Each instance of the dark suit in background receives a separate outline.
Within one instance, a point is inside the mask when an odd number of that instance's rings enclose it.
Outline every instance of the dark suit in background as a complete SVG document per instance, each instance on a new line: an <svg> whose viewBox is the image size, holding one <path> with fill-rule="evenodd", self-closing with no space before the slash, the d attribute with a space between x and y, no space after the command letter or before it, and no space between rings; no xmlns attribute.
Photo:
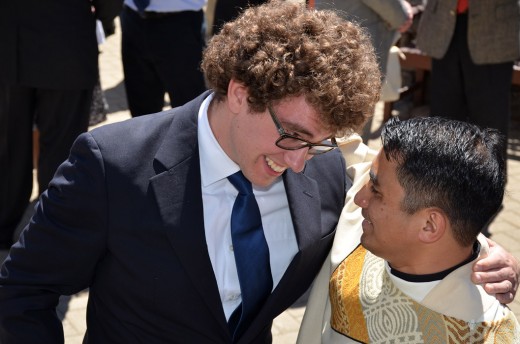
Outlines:
<svg viewBox="0 0 520 344"><path fill-rule="evenodd" d="M203 74L200 68L202 53L205 43L203 1L186 1L172 0L163 2L151 0L147 8L140 12L135 7L135 1L126 0L124 8L121 14L122 46L122 58L124 73L124 81L129 110L133 117L162 111L164 106L165 93L168 93L171 107L176 107L182 105L196 97L206 89Z"/></svg>
<svg viewBox="0 0 520 344"><path fill-rule="evenodd" d="M254 6L259 5L266 2L268 0L216 0L215 8L214 12L212 33L217 34L225 23L234 19L242 12L242 10L250 6Z"/></svg>
<svg viewBox="0 0 520 344"><path fill-rule="evenodd" d="M105 20L115 17L121 9L121 0L50 0L46 1L32 0L0 1L0 198L0 249L9 247L13 239L13 234L28 204L33 186L32 141L33 124L37 126L40 133L38 171L38 183L40 192L46 188L56 169L67 156L71 145L78 134L87 130L92 91L97 78L98 64L98 50L95 32L95 17L91 10L94 5L98 18Z"/></svg>
<svg viewBox="0 0 520 344"><path fill-rule="evenodd" d="M74 145L69 158L59 169L49 189L43 195L35 215L35 222L22 235L20 245L14 245L0 278L0 341L8 343L58 343L62 335L61 325L54 309L61 294L72 295L90 286L87 313L87 343L232 343L208 251L205 236L197 134L197 114L206 93L183 107L102 127L81 135ZM307 162L304 173L285 172L283 177L299 249L281 280L267 300L255 320L236 343L267 343L271 341L271 320L289 307L309 287L330 249L338 218L344 204L346 180L344 161L339 150L315 157ZM17 310L38 307L38 311L18 314ZM45 248L37 252L25 249L34 245ZM56 232L57 227L74 229Z"/></svg>
<svg viewBox="0 0 520 344"><path fill-rule="evenodd" d="M498 129L507 137L509 129L510 113L510 94L513 62L520 57L520 12L518 0L503 0L469 1L469 7L462 13L457 13L458 0L428 0L420 21L417 37L417 46L432 58L431 93L430 105L432 115L442 116L474 123L480 126Z"/></svg>

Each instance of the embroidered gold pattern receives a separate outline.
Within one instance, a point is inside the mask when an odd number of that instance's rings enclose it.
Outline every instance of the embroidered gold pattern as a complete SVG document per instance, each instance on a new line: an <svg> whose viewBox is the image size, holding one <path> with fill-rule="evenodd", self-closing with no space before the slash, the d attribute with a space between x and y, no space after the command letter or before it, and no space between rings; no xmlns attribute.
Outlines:
<svg viewBox="0 0 520 344"><path fill-rule="evenodd" d="M520 327L512 312L508 312L500 321L477 323L472 324L450 317L444 316L419 304L395 287L385 269L383 260L366 251L362 246L358 246L338 267L331 276L329 287L332 311L331 318L331 327L337 332L363 343L437 343L441 344L450 343L459 344L464 343L493 344L520 343Z"/></svg>
<svg viewBox="0 0 520 344"><path fill-rule="evenodd" d="M368 336L367 327L365 323L362 307L358 302L359 286L357 282L360 278L366 250L360 246L362 250L356 249L348 258L348 269L346 264L341 263L331 276L329 287L331 292L329 292L332 308L331 324L332 328L341 333L349 336L359 341L364 342L368 342Z"/></svg>

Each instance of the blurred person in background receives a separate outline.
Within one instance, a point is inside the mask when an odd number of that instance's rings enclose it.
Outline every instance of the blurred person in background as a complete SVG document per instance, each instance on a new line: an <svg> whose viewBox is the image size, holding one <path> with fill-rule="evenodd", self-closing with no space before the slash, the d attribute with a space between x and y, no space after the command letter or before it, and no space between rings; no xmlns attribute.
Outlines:
<svg viewBox="0 0 520 344"><path fill-rule="evenodd" d="M430 113L435 116L441 116L474 123L481 127L495 128L508 137L511 109L510 95L514 61L520 57L520 9L518 0L428 0L420 19L416 40L417 47L426 54L432 57L430 92ZM507 143L502 151L507 159Z"/></svg>
<svg viewBox="0 0 520 344"><path fill-rule="evenodd" d="M88 128L90 108L94 86L98 77L98 46L96 38L96 19L107 21L113 19L121 10L122 0L50 0L46 1L32 0L0 1L0 167L0 250L8 249L14 241L14 233L29 203L33 187L33 126L39 131L39 156L36 167L39 193L45 190L60 163L67 157L74 139Z"/></svg>
<svg viewBox="0 0 520 344"><path fill-rule="evenodd" d="M380 70L384 79L386 74L387 62L390 49L397 41L400 37L400 33L406 32L412 24L413 16L413 10L411 4L405 0L314 0L315 8L319 10L322 9L328 9L337 10L340 15L351 21L355 22L367 30L376 53Z"/></svg>
<svg viewBox="0 0 520 344"><path fill-rule="evenodd" d="M266 0L215 0L215 6L214 10L213 21L212 34L217 34L225 23L234 19L245 9L249 6L254 6L262 4L268 1Z"/></svg>
<svg viewBox="0 0 520 344"><path fill-rule="evenodd" d="M205 29L203 8L206 4L206 0L124 0L124 7L120 17L122 33L122 57L125 89L129 110L133 117L162 111L165 104L165 94L168 93L170 105L174 107L182 105L196 97L206 89L203 74L200 68L202 57L202 52L205 45Z"/></svg>
<svg viewBox="0 0 520 344"><path fill-rule="evenodd" d="M399 90L401 86L401 70L397 54L390 56L390 50L398 40L402 33L406 32L412 24L414 13L411 4L406 0L314 0L315 9L328 9L337 10L339 14L349 20L356 22L367 31L374 47L382 77L383 84L380 101L394 101L399 99ZM372 117L366 124L362 131L362 135L366 143L370 137L372 124Z"/></svg>

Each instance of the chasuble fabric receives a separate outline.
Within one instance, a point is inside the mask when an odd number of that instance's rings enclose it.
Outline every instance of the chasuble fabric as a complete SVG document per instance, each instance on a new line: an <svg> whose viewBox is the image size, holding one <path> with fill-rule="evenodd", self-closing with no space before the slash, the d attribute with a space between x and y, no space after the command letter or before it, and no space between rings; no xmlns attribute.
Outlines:
<svg viewBox="0 0 520 344"><path fill-rule="evenodd" d="M444 288L443 284L453 287L450 297L436 297L431 309L416 301L399 289L392 281L384 260L372 254L360 245L340 264L331 277L330 286L330 294L332 307L331 322L332 329L345 337L345 343L351 342L350 339L363 343L520 343L519 325L514 315L506 306L500 305L493 297L475 290L482 287L473 285L469 278L468 271L464 271L466 278L456 273L448 275L425 297L425 302L432 302L430 295L436 293L435 288ZM443 309L448 313L454 313L466 318L461 319L438 312L434 309ZM481 321L490 308L494 310L490 321ZM467 270L471 268L472 262L459 269ZM463 287L456 288L461 282ZM459 300L454 302L453 297Z"/></svg>

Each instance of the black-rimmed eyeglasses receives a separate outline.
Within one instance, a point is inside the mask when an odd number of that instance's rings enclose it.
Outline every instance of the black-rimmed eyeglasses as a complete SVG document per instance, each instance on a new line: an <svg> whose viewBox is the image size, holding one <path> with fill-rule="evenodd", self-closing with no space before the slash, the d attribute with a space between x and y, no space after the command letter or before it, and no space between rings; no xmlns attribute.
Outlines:
<svg viewBox="0 0 520 344"><path fill-rule="evenodd" d="M338 147L335 138L328 139L323 141L319 143L313 143L289 134L287 134L281 125L274 111L271 106L267 106L269 112L278 132L280 136L275 143L277 147L287 150L296 150L305 148L309 147L308 154L317 155L325 153L330 151Z"/></svg>

